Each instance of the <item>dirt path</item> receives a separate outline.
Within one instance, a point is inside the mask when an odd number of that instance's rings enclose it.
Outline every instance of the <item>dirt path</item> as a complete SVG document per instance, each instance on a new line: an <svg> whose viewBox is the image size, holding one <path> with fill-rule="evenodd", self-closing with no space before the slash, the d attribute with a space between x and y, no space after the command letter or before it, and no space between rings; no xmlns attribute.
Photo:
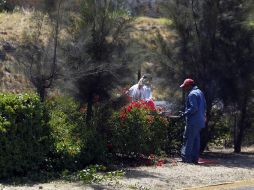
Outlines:
<svg viewBox="0 0 254 190"><path fill-rule="evenodd" d="M56 181L44 184L35 184L28 186L6 186L0 185L0 190L36 190L40 189L47 190L94 190L111 190L116 189L125 190L129 189L144 190L157 190L180 189L217 184L245 180L254 179L254 152L248 150L247 152L240 154L234 154L229 152L232 150L222 151L218 151L208 152L204 155L206 159L216 161L216 164L206 165L196 165L180 163L170 163L166 164L161 167L145 167L129 168L126 170L126 174L124 178L115 182L110 182L102 184L84 185L81 183L70 183L62 181Z"/></svg>

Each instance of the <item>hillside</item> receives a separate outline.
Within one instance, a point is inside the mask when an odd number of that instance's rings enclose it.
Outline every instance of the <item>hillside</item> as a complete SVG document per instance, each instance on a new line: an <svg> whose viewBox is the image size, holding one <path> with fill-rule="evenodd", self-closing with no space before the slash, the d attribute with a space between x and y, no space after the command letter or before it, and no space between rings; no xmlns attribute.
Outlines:
<svg viewBox="0 0 254 190"><path fill-rule="evenodd" d="M1 91L17 92L21 92L30 90L31 86L29 82L23 74L19 70L19 66L18 68L15 55L16 47L18 46L22 36L23 27L27 24L28 20L28 15L21 13L16 12L12 14L6 13L0 13L0 85Z"/></svg>
<svg viewBox="0 0 254 190"><path fill-rule="evenodd" d="M132 68L132 72L130 81L130 85L135 82L138 69L141 68L142 72L151 72L155 79L154 84L156 87L155 93L157 98L162 99L164 95L161 93L156 93L161 86L159 85L163 79L156 75L161 71L161 63L166 60L160 53L160 46L157 38L159 33L165 39L173 42L174 38L174 34L170 32L168 27L171 23L170 21L164 18L137 17L123 35L126 43L126 54L129 58L129 64ZM0 13L0 53L1 65L0 69L1 91L12 91L16 92L29 90L31 85L28 80L24 77L20 71L15 51L22 41L24 36L24 32L27 27L31 26L31 11L18 11L20 12L8 13Z"/></svg>

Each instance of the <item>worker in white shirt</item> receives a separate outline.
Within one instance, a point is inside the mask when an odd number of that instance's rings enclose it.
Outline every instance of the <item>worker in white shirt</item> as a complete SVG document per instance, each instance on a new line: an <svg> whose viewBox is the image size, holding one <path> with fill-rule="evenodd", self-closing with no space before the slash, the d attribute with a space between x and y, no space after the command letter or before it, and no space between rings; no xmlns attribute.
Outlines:
<svg viewBox="0 0 254 190"><path fill-rule="evenodd" d="M132 98L132 102L135 101L141 100L148 101L152 99L152 92L151 85L152 79L151 75L147 74L145 74L139 81L139 82L131 87L127 92L128 95Z"/></svg>

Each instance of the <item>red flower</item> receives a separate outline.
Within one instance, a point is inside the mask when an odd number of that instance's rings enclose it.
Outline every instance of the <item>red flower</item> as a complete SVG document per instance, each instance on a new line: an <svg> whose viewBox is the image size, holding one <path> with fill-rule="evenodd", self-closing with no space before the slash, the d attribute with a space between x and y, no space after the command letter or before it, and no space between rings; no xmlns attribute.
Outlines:
<svg viewBox="0 0 254 190"><path fill-rule="evenodd" d="M127 107L127 111L130 112L132 111L132 105L131 105Z"/></svg>
<svg viewBox="0 0 254 190"><path fill-rule="evenodd" d="M151 100L147 102L146 102L142 100L138 100L140 101L133 102L129 105L127 107L127 111L130 112L131 112L133 108L142 109L144 109L150 111L155 111L156 109L155 110L155 105L153 101Z"/></svg>
<svg viewBox="0 0 254 190"><path fill-rule="evenodd" d="M150 110L155 111L156 110L154 102L151 100L150 99L147 103L148 106Z"/></svg>
<svg viewBox="0 0 254 190"><path fill-rule="evenodd" d="M141 100L133 102L128 105L123 109L122 110L120 113L120 118L121 120L125 120L127 116L127 113L132 112L132 111L134 108L139 109L137 110L143 109L147 111L156 111L154 102L151 100L147 102L143 101L144 100ZM153 121L151 119L147 119L151 122Z"/></svg>

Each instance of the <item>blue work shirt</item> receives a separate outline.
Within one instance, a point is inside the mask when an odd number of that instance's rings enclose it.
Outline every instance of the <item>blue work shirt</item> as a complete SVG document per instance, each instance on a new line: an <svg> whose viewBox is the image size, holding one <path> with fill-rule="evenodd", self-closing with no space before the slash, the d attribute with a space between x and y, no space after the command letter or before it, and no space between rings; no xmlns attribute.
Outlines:
<svg viewBox="0 0 254 190"><path fill-rule="evenodd" d="M200 128L204 128L205 126L205 119L206 105L206 101L203 92L200 90L199 90L197 86L194 86L190 92L189 93L186 99L186 106L184 116L185 114L186 120L186 124L192 126L196 126Z"/></svg>

